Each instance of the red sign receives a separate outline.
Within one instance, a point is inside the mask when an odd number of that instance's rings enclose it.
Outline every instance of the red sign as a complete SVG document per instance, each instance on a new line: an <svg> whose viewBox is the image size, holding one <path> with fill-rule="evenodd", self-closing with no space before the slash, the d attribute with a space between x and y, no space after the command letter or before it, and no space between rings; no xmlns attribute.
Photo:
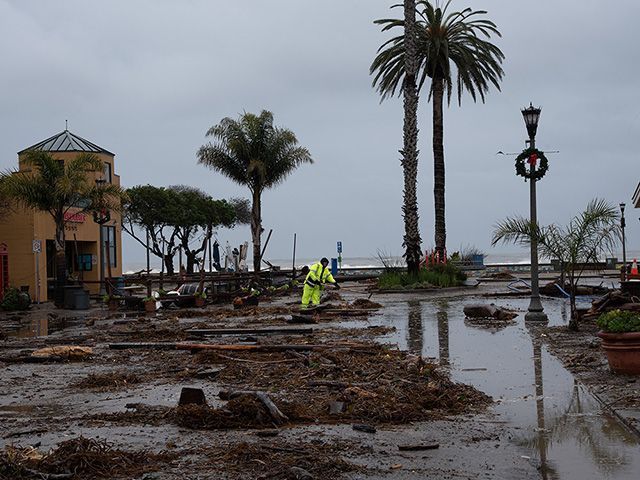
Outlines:
<svg viewBox="0 0 640 480"><path fill-rule="evenodd" d="M81 213L74 213L68 212L64 214L64 219L66 222L79 223L84 223L86 219L86 215Z"/></svg>

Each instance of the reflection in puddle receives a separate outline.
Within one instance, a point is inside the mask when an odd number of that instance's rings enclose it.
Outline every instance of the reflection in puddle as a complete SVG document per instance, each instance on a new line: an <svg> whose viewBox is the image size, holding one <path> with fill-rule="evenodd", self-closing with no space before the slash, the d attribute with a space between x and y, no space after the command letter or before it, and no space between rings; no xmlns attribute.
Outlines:
<svg viewBox="0 0 640 480"><path fill-rule="evenodd" d="M376 323L397 327L397 332L382 339L416 353L421 352L424 357L439 358L442 365L450 365L454 380L471 384L493 397L497 402L494 409L517 433L513 440L524 448L538 467L543 479L635 479L640 468L639 441L618 420L602 410L600 405L546 349L534 328L528 328L521 314L512 325L500 330L480 328L464 324L463 306L468 303L486 303L486 299L465 298L427 301L400 301L388 303L381 317L376 317ZM563 300L548 300L544 306L552 325L568 324L568 311ZM526 311L529 298L517 299L501 299L494 301L500 306L522 312Z"/></svg>
<svg viewBox="0 0 640 480"><path fill-rule="evenodd" d="M32 317L28 323L21 323L12 325L6 330L6 334L8 337L19 338L29 338L49 335L53 333L64 329L68 327L69 323L65 317L50 318L47 314L39 317Z"/></svg>

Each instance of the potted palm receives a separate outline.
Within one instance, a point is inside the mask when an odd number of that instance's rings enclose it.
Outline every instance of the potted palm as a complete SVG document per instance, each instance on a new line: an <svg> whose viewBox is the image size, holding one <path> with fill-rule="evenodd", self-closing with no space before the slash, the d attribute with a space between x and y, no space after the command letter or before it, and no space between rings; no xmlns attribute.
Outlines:
<svg viewBox="0 0 640 480"><path fill-rule="evenodd" d="M148 296L143 299L144 307L146 312L155 312L156 310L156 299L152 296Z"/></svg>
<svg viewBox="0 0 640 480"><path fill-rule="evenodd" d="M611 370L617 373L636 375L640 374L640 312L624 311L617 309L601 314L596 323L601 330L597 335L602 339L602 346L606 353Z"/></svg>
<svg viewBox="0 0 640 480"><path fill-rule="evenodd" d="M194 295L195 303L196 307L203 307L205 303L206 295L207 294L203 291L198 291L194 293Z"/></svg>

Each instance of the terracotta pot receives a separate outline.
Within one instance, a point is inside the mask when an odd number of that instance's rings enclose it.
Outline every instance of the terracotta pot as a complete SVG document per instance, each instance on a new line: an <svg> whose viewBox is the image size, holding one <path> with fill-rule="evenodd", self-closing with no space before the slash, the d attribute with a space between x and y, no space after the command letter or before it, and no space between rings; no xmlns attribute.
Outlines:
<svg viewBox="0 0 640 480"><path fill-rule="evenodd" d="M203 307L205 303L205 299L202 297L195 297L195 305L198 307Z"/></svg>
<svg viewBox="0 0 640 480"><path fill-rule="evenodd" d="M602 347L607 354L609 365L613 372L634 375L640 375L640 332L618 333L609 333L601 331L596 334L602 339Z"/></svg>
<svg viewBox="0 0 640 480"><path fill-rule="evenodd" d="M155 312L156 310L156 301L154 300L150 300L152 301L145 301L144 304L146 313L147 312Z"/></svg>

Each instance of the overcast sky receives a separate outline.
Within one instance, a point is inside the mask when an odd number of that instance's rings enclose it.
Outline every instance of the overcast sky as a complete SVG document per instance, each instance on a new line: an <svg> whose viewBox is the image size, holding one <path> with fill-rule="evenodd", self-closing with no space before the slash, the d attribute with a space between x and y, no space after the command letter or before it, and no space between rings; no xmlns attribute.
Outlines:
<svg viewBox="0 0 640 480"><path fill-rule="evenodd" d="M293 233L298 232L298 257L334 256L336 239L344 242L344 257L375 255L377 249L402 254L402 175L398 151L402 144L402 111L400 98L380 102L367 71L379 45L387 38L372 22L377 18L402 15L401 9L388 10L398 0L246 0L241 2L214 0L62 0L0 0L0 169L16 168L18 151L63 130L67 118L71 131L117 154L115 168L124 186L185 184L200 187L218 199L248 195L248 191L196 163L195 152L206 140L205 131L224 117L267 109L273 111L276 124L291 129L316 160L293 173L284 184L263 195L263 219L265 230L274 229L267 258L290 258ZM640 1L565 0L559 1L453 0L452 8L486 9L504 37L495 41L505 53L503 92L491 91L485 104L474 104L469 96L445 110L446 216L449 252L470 244L488 252L513 251L513 247L490 248L492 225L509 214L528 215L528 184L515 175L514 157L496 155L496 151L514 152L523 149L526 132L519 109L531 102L542 107L537 147L561 152L549 155L550 169L538 186L539 222L566 222L594 197L628 204L639 180L637 140L640 132L640 56L636 23L640 15ZM420 105L419 213L424 249L433 246L433 168L431 144L431 107L424 93ZM640 211L628 209L628 249L640 249ZM143 251L125 238L124 266L143 262ZM222 242L251 240L247 227L218 233Z"/></svg>

